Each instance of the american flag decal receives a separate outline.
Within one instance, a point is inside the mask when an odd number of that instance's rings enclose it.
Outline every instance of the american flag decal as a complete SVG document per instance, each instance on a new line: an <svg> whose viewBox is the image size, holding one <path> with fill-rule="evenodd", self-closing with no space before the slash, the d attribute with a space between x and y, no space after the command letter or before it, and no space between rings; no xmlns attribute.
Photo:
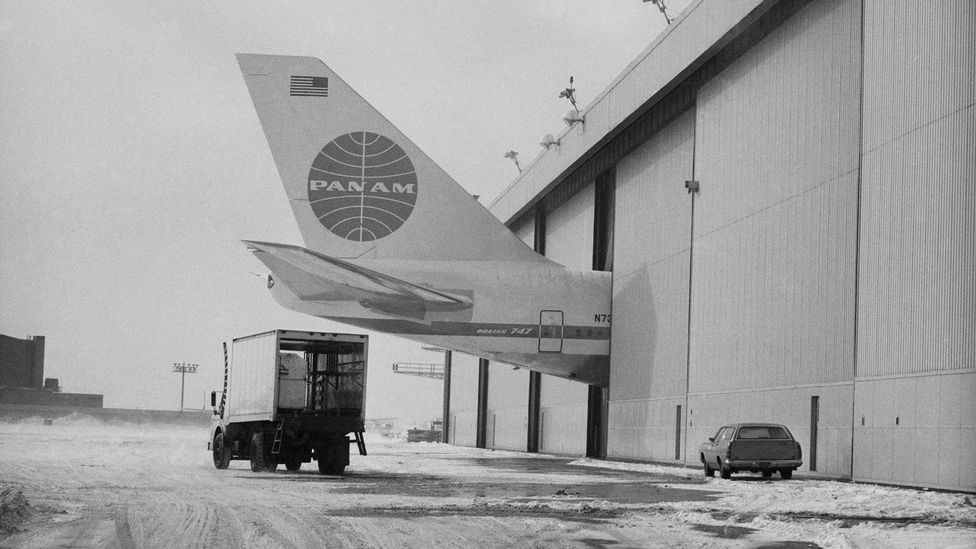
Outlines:
<svg viewBox="0 0 976 549"><path fill-rule="evenodd" d="M328 97L328 77L306 76L290 76L290 96L303 96Z"/></svg>

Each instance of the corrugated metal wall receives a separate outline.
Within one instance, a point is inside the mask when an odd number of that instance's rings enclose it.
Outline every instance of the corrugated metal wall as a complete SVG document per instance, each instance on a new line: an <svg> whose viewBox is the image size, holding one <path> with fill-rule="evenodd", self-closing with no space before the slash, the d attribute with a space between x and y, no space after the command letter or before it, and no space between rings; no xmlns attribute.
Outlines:
<svg viewBox="0 0 976 549"><path fill-rule="evenodd" d="M592 265L594 205L594 185L589 184L559 208L548 215L546 219L546 257L573 269L590 270Z"/></svg>
<svg viewBox="0 0 976 549"><path fill-rule="evenodd" d="M540 451L564 454L586 454L587 385L576 382L545 375L541 379L540 400L541 432ZM546 256L559 263L575 269L590 270L592 261L594 208L594 186L590 184L546 217Z"/></svg>
<svg viewBox="0 0 976 549"><path fill-rule="evenodd" d="M976 368L976 152L976 4L969 2L869 1L865 2L864 122L858 337L858 377Z"/></svg>
<svg viewBox="0 0 976 549"><path fill-rule="evenodd" d="M613 288L614 337L611 343L611 400L684 395L687 357L688 277L691 222L691 199L684 185L691 176L693 158L695 120L694 111L689 111L620 163L617 169L617 195L615 257Z"/></svg>
<svg viewBox="0 0 976 549"><path fill-rule="evenodd" d="M852 380L857 178L860 33L859 2L833 0L810 3L708 84L700 92L697 111L695 171L702 188L696 198L692 304L690 393Z"/></svg>
<svg viewBox="0 0 976 549"><path fill-rule="evenodd" d="M853 380L856 174L850 174L764 210L726 228L696 240L692 316L690 390L694 392L733 389L748 389Z"/></svg>
<svg viewBox="0 0 976 549"><path fill-rule="evenodd" d="M618 163L609 456L671 460L676 439L683 439L685 461L697 462L694 447L728 421L773 420L787 423L804 446L806 470L810 467L810 443L817 438L817 474L967 490L976 488L976 146L976 3L960 1L890 0L825 0L777 3L771 10L792 6L733 51L718 51L726 60L678 85L701 83L694 112L679 119ZM547 255L571 267L589 268L592 245L592 190L564 184L546 200L559 205L548 219ZM545 377L542 386L542 451L582 453L585 425L586 387ZM693 137L694 173L702 188L695 198L688 386L684 386L681 348L687 327L689 198L680 187L689 134ZM645 183L674 178L677 189ZM578 437L578 450L565 450Z"/></svg>
<svg viewBox="0 0 976 549"><path fill-rule="evenodd" d="M976 183L976 4L969 2L927 2L919 0L865 0L864 45L864 105L857 355L853 478L976 491Z"/></svg>
<svg viewBox="0 0 976 549"><path fill-rule="evenodd" d="M868 153L932 122L972 106L976 95L976 5L969 1L879 0L864 0L864 153Z"/></svg>
<svg viewBox="0 0 976 549"><path fill-rule="evenodd" d="M617 165L615 262L613 289L614 336L611 342L611 377L608 431L608 456L665 460L674 459L677 406L685 404L686 383L689 264L691 220L691 198L683 183L692 177L694 145L695 112L691 109Z"/></svg>

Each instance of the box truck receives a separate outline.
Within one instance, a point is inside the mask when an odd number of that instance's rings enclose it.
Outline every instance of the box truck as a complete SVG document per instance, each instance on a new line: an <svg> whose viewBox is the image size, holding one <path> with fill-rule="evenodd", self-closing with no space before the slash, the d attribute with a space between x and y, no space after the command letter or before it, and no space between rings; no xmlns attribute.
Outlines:
<svg viewBox="0 0 976 549"><path fill-rule="evenodd" d="M275 330L232 340L229 353L224 343L225 366L223 391L211 393L211 404L214 408L214 421L209 444L215 467L226 469L232 459L249 460L252 472L274 471L281 463L291 472L314 460L322 474L342 474L349 463L349 446L355 443L361 456L366 454L363 433L368 339L367 335Z"/></svg>

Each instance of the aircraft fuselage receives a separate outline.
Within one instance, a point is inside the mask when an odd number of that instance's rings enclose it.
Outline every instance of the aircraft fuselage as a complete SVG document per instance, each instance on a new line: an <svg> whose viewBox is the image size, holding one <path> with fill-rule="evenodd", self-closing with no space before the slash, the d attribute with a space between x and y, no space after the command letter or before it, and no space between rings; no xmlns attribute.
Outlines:
<svg viewBox="0 0 976 549"><path fill-rule="evenodd" d="M336 286L334 294L317 299L296 293L285 280L277 280L272 289L275 299L284 306L296 311L368 329L397 335L433 346L472 354L595 385L607 385L610 324L610 273L575 271L550 263L533 265L517 262L415 262L401 261L357 261L356 265L436 290L471 297L471 306L460 310L426 310L401 315L374 303L342 292L341 286ZM566 294L577 296L576 300L567 303Z"/></svg>

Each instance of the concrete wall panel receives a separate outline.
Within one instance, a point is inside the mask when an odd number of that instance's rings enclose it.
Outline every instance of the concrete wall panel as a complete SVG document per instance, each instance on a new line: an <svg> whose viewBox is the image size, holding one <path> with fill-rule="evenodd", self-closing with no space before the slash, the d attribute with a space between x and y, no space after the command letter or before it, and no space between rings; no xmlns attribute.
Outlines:
<svg viewBox="0 0 976 549"><path fill-rule="evenodd" d="M808 473L810 469L811 415L811 396L819 396L819 417L817 437L817 474L842 478L851 475L851 445L852 435L850 418L853 396L853 384L840 383L830 385L783 388L755 391L750 390L724 393L689 394L689 422L686 460L688 464L699 463L697 448L725 424L752 421L784 423L801 444L804 454L804 464L798 471Z"/></svg>
<svg viewBox="0 0 976 549"><path fill-rule="evenodd" d="M540 393L541 437L540 451L560 454L583 455L586 450L586 429L588 386L581 383L551 376L543 375L541 380Z"/></svg>
<svg viewBox="0 0 976 549"><path fill-rule="evenodd" d="M455 445L472 447L476 446L477 420L478 379L479 358L454 351L452 358L450 397L450 404L449 441Z"/></svg>
<svg viewBox="0 0 976 549"><path fill-rule="evenodd" d="M489 409L488 421L487 448L521 451L526 451L528 412L527 408L507 408L498 410Z"/></svg>
<svg viewBox="0 0 976 549"><path fill-rule="evenodd" d="M916 375L856 381L853 477L858 480L969 490L976 490L976 418L973 396L976 392L976 372Z"/></svg>
<svg viewBox="0 0 976 549"><path fill-rule="evenodd" d="M687 425L684 396L676 398L645 399L618 401L610 401L609 409L608 457L660 461L674 461L675 453L676 422L677 406L682 406L681 425ZM681 442L683 447L685 434L681 432Z"/></svg>
<svg viewBox="0 0 976 549"><path fill-rule="evenodd" d="M547 453L574 455L584 455L586 451L586 425L587 409L585 397L586 393L586 385L569 381L582 389L583 397L580 404L546 405L544 400L540 408L540 425L541 437L540 452ZM543 388L550 381L550 377L543 377Z"/></svg>
<svg viewBox="0 0 976 549"><path fill-rule="evenodd" d="M529 371L524 369L515 369L511 366L503 363L491 362L489 366L488 410L489 418L487 447L493 448L525 451L527 440L528 403L528 389Z"/></svg>
<svg viewBox="0 0 976 549"><path fill-rule="evenodd" d="M459 446L475 447L477 443L477 415L476 411L470 410L452 412L451 416L449 440L451 444Z"/></svg>

